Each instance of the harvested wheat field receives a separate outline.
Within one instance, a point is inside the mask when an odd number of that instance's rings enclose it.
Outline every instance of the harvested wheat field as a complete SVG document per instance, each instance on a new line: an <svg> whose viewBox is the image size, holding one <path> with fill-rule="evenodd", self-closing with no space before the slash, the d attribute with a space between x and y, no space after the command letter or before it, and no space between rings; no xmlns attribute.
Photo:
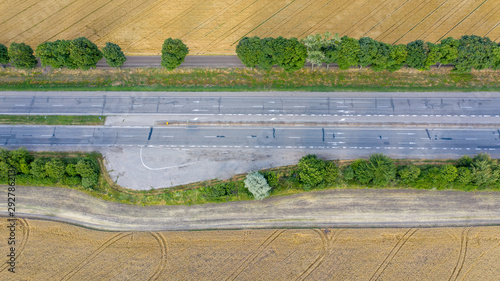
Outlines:
<svg viewBox="0 0 500 281"><path fill-rule="evenodd" d="M431 0L419 1L397 0L185 0L181 1L165 0L56 0L0 0L0 43L25 42L34 46L43 42L85 36L102 46L109 41L119 44L128 55L148 55L159 54L163 40L169 37L180 38L191 48L191 54L234 54L237 42L244 36L276 37L281 36L302 38L310 34L328 31L358 38L365 35L386 43L406 43L419 39L435 42L447 36L459 37L465 34L487 36L498 42L500 38L500 2L496 0Z"/></svg>
<svg viewBox="0 0 500 281"><path fill-rule="evenodd" d="M393 229L285 229L239 230L183 232L103 232L55 222L21 219L15 236L18 241L16 273L7 272L7 265L0 266L0 280L417 280L500 280L500 227ZM0 228L0 237L7 237L6 219L2 218ZM7 243L0 243L0 253L7 253Z"/></svg>

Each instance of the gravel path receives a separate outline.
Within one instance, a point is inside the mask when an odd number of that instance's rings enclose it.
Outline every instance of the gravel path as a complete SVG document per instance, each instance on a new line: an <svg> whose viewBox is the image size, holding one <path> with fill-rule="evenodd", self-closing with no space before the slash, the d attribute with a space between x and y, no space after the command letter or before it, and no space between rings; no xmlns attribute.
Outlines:
<svg viewBox="0 0 500 281"><path fill-rule="evenodd" d="M223 229L263 228L354 227L422 227L500 225L500 192L474 192L382 189L376 190L326 190L281 197L275 197L260 201L248 201L188 206L156 206L140 207L108 202L91 197L78 191L59 188L35 187L25 187L17 186L16 191L16 216L20 217L48 219L67 222L102 230L139 231ZM6 216L5 209L0 215ZM5 185L1 191L6 192Z"/></svg>

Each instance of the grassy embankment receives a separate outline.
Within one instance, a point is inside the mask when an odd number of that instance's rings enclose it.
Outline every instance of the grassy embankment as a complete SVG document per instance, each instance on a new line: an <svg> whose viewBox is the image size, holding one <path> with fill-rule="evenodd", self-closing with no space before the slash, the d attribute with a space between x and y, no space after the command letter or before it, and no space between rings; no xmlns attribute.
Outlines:
<svg viewBox="0 0 500 281"><path fill-rule="evenodd" d="M0 124L21 125L104 125L106 118L105 116L79 116L57 115L48 115L44 116L40 115L0 115Z"/></svg>
<svg viewBox="0 0 500 281"><path fill-rule="evenodd" d="M142 69L106 70L98 69L85 71L62 69L44 73L42 69L28 70L17 70L10 68L0 71L0 90L63 90L74 91L78 90L89 91L101 90L108 91L282 91L286 90L293 91L500 91L500 71L487 70L475 71L468 73L458 73L444 68L427 71L420 71L409 69L400 70L393 73L385 71L375 72L370 69L351 69L346 71L319 69L313 70L303 69L290 74L276 68L269 72L247 69L178 69L170 72L164 69Z"/></svg>
<svg viewBox="0 0 500 281"><path fill-rule="evenodd" d="M51 186L75 189L104 200L137 205L186 205L248 200L254 199L244 185L245 174L238 175L228 180L211 180L184 185L166 189L154 189L142 191L131 190L120 186L113 182L105 168L102 155L98 153L32 152L31 154L37 158L60 158L65 162L76 162L75 158L87 156L93 158L99 163L100 169L99 184L94 188L85 188L80 185L62 184L61 182L72 182L68 180L57 181L49 178L40 180L25 176L17 176L16 185L39 186ZM438 172L436 168L446 164L455 164L457 160L395 160L396 165L407 165L411 164L421 168L423 177L421 181L416 181L415 184L406 185L396 180L386 186L362 185L352 180L344 180L342 176L338 177L334 184L317 188L305 189L297 177L297 165L273 168L261 171L265 174L273 173L277 181L272 186L271 196L283 196L320 189L357 188L406 188L448 190L461 190L465 191L476 190L498 190L498 188L479 188L471 184L462 184L455 182L445 183L437 181L434 173ZM335 161L341 169L354 161ZM7 184L6 180L0 180L0 184Z"/></svg>

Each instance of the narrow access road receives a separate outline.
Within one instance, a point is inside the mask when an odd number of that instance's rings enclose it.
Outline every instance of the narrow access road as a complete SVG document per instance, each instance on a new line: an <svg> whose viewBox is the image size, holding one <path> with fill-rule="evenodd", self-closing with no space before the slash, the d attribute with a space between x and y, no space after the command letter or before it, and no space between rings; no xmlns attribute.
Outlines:
<svg viewBox="0 0 500 281"><path fill-rule="evenodd" d="M187 206L150 206L142 207L103 201L74 190L60 188L16 186L16 217L47 219L66 222L103 230L132 231L189 230L216 229L338 227L430 227L500 225L500 192L470 192L419 190L363 189L355 190L346 189L317 191L295 195L269 198L262 201L245 201ZM3 185L2 192L6 192L7 188ZM5 209L0 215L6 216Z"/></svg>

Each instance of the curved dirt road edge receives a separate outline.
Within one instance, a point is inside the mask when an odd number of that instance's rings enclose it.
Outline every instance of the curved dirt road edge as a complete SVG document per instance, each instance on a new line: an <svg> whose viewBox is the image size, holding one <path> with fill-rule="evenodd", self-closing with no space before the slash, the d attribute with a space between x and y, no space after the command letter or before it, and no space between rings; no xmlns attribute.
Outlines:
<svg viewBox="0 0 500 281"><path fill-rule="evenodd" d="M128 205L104 201L73 190L58 188L16 186L16 217L47 219L64 222L101 230L122 231L145 231L227 229L260 228L300 228L323 227L431 227L500 225L500 192L474 192L418 190L364 189L353 190L345 189L319 191L281 197L275 197L260 201L247 201L187 206L149 206L145 207ZM0 215L7 216L4 210Z"/></svg>

